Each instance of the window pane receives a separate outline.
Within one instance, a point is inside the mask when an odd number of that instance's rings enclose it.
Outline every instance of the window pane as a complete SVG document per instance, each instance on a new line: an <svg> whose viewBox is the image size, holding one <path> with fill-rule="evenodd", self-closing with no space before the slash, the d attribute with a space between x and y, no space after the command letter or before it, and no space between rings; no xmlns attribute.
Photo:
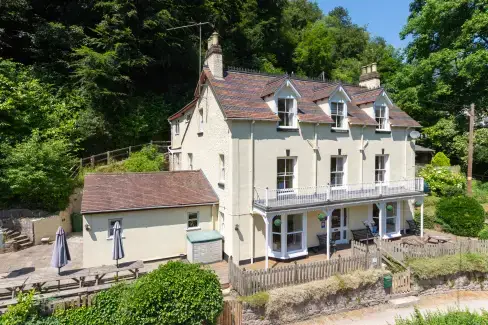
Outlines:
<svg viewBox="0 0 488 325"><path fill-rule="evenodd" d="M348 226L347 225L347 209L345 209L347 208L343 209L343 215L344 223L344 227Z"/></svg>
<svg viewBox="0 0 488 325"><path fill-rule="evenodd" d="M288 173L292 173L293 171L293 159L287 159L285 160L286 162L286 172Z"/></svg>
<svg viewBox="0 0 488 325"><path fill-rule="evenodd" d="M337 166L337 159L336 157L332 157L331 160L331 171L336 171L337 169L336 164Z"/></svg>
<svg viewBox="0 0 488 325"><path fill-rule="evenodd" d="M288 125L286 123L286 113L279 112L278 114L279 120L280 118L279 125L280 126L284 126Z"/></svg>
<svg viewBox="0 0 488 325"><path fill-rule="evenodd" d="M376 204L373 204L373 217L379 218L379 209Z"/></svg>
<svg viewBox="0 0 488 325"><path fill-rule="evenodd" d="M277 179L277 188L280 189L284 189L285 187L285 177L283 176L278 176Z"/></svg>
<svg viewBox="0 0 488 325"><path fill-rule="evenodd" d="M282 111L284 112L286 108L286 103L285 99L278 99L278 111Z"/></svg>
<svg viewBox="0 0 488 325"><path fill-rule="evenodd" d="M280 226L276 226L275 223L276 220L280 220L281 222L281 216L276 216L273 218L272 227L272 232L282 233L281 232L281 224Z"/></svg>
<svg viewBox="0 0 488 325"><path fill-rule="evenodd" d="M395 202L388 202L387 201L386 206L391 205L393 208L390 212L387 208L386 212L387 218L390 217L396 217L397 213L397 203Z"/></svg>
<svg viewBox="0 0 488 325"><path fill-rule="evenodd" d="M338 107L337 111L338 115L344 115L344 103L338 103Z"/></svg>
<svg viewBox="0 0 488 325"><path fill-rule="evenodd" d="M302 216L301 214L295 214L293 215L288 215L287 218L288 227L287 231L290 232L303 231Z"/></svg>
<svg viewBox="0 0 488 325"><path fill-rule="evenodd" d="M293 112L293 109L294 99L290 98L291 99L286 99L286 106L287 112Z"/></svg>
<svg viewBox="0 0 488 325"><path fill-rule="evenodd" d="M285 188L293 188L293 176L286 176L284 177L285 183L284 189Z"/></svg>
<svg viewBox="0 0 488 325"><path fill-rule="evenodd" d="M336 102L332 102L331 105L331 113L332 115L337 114L337 104Z"/></svg>
<svg viewBox="0 0 488 325"><path fill-rule="evenodd" d="M332 214L331 223L331 228L339 228L341 225L341 220L340 222L341 216L341 210L339 209L335 209Z"/></svg>
<svg viewBox="0 0 488 325"><path fill-rule="evenodd" d="M396 217L392 217L394 218L387 218L386 221L386 232L389 233L396 232Z"/></svg>
<svg viewBox="0 0 488 325"><path fill-rule="evenodd" d="M341 236L341 232L339 231L334 231L336 232L332 232L331 235L333 241L336 241L341 239L340 236Z"/></svg>
<svg viewBox="0 0 488 325"><path fill-rule="evenodd" d="M276 252L281 252L281 235L279 234L274 234L273 232L272 239L272 250Z"/></svg>
<svg viewBox="0 0 488 325"><path fill-rule="evenodd" d="M296 233L294 234L288 234L287 237L287 250L288 252L302 249L302 233Z"/></svg>
<svg viewBox="0 0 488 325"><path fill-rule="evenodd" d="M198 225L198 224L197 220L189 220L188 223L188 227L190 228L199 226Z"/></svg>
<svg viewBox="0 0 488 325"><path fill-rule="evenodd" d="M380 183L384 182L384 176L385 172L383 171L376 171L375 174L375 182Z"/></svg>
<svg viewBox="0 0 488 325"><path fill-rule="evenodd" d="M337 160L336 168L337 168L336 170L341 172L343 171L344 159L342 157L338 157Z"/></svg>
<svg viewBox="0 0 488 325"><path fill-rule="evenodd" d="M285 163L286 163L285 159L278 159L277 162L277 167L278 173L284 173L285 171Z"/></svg>

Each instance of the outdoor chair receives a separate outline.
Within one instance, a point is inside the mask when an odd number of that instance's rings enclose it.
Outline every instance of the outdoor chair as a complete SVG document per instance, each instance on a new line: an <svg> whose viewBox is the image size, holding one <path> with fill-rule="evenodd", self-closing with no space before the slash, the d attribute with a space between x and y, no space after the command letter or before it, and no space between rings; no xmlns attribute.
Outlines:
<svg viewBox="0 0 488 325"><path fill-rule="evenodd" d="M319 233L318 232L317 237L319 241L319 251L322 250L326 250L327 242L327 234L325 233ZM337 251L337 246L335 241L331 239L330 242L330 251L331 255Z"/></svg>
<svg viewBox="0 0 488 325"><path fill-rule="evenodd" d="M408 220L406 221L409 227L411 235L412 234L418 236L420 236L420 227L418 223L414 220Z"/></svg>

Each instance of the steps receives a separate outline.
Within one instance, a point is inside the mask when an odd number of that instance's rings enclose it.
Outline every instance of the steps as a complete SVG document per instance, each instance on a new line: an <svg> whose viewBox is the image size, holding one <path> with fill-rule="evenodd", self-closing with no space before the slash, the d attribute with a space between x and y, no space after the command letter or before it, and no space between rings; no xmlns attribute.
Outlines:
<svg viewBox="0 0 488 325"><path fill-rule="evenodd" d="M18 248L18 250L27 248L33 246L33 243L26 235L22 234L18 231L6 228L1 228L1 229L6 237L6 241L10 241L13 242L13 246Z"/></svg>
<svg viewBox="0 0 488 325"><path fill-rule="evenodd" d="M390 300L389 303L390 304L395 308L403 308L412 306L416 305L419 301L420 300L418 297L414 296L406 296L408 297L404 297L393 299Z"/></svg>

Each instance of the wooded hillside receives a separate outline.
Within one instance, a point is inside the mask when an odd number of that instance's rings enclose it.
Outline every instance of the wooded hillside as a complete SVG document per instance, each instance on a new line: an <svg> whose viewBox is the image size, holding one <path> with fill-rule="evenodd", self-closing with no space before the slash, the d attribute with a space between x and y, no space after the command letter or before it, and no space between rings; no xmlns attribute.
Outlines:
<svg viewBox="0 0 488 325"><path fill-rule="evenodd" d="M268 72L285 72L314 77L323 72L326 78L353 83L358 81L361 65L377 61L383 84L399 105L425 126L429 137L424 144L445 152L455 162L466 163L466 117L460 113L463 105L475 101L480 112L486 106L488 86L488 0L414 0L411 5L411 15L403 31L403 36L411 35L413 39L404 53L397 50L380 38L371 36L364 26L359 26L352 21L346 9L339 7L324 14L315 3L305 0L198 0L188 1L166 0L140 1L118 0L109 1L91 0L7 0L0 3L0 200L4 206L19 204L42 208L44 203L28 196L29 188L56 188L55 207L62 207L72 186L67 175L74 158L130 145L169 138L168 117L191 99L198 73L198 28L168 31L172 27L205 21L212 23L202 28L205 40L216 29L222 37L225 65L257 69ZM477 134L476 172L481 173L488 168L488 129L478 129Z"/></svg>

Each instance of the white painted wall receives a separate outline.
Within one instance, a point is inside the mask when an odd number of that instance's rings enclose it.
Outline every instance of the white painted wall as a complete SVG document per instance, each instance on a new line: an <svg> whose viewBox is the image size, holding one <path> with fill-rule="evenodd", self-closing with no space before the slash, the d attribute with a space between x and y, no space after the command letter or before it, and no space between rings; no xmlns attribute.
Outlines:
<svg viewBox="0 0 488 325"><path fill-rule="evenodd" d="M197 207L189 207L145 210L83 215L83 267L89 267L113 264L112 255L113 240L108 239L108 230L109 220L122 218L123 240L125 258L121 261L148 260L169 258L187 253L187 240L186 235L187 231L187 216L189 212L199 212L199 227L203 230L212 230L212 206L199 206ZM86 223L92 230L86 231Z"/></svg>

